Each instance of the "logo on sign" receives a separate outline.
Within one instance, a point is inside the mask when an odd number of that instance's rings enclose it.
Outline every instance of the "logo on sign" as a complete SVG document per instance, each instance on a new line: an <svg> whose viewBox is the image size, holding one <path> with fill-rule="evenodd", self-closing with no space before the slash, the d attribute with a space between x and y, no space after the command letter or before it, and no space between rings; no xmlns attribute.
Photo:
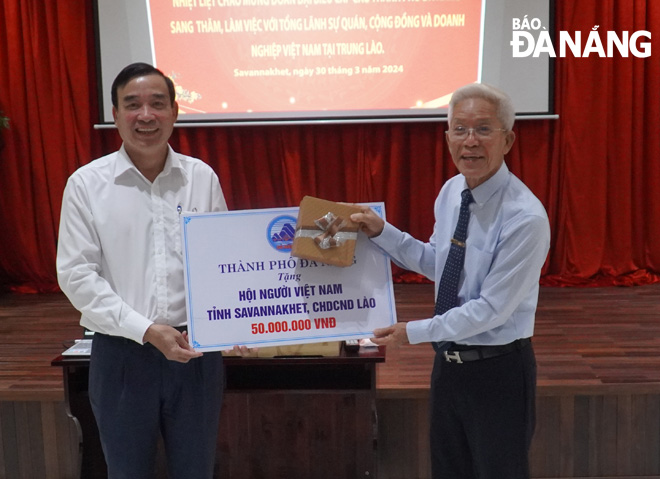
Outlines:
<svg viewBox="0 0 660 479"><path fill-rule="evenodd" d="M293 241L295 234L295 226L297 221L295 217L283 215L285 216L279 216L273 219L268 226L267 235L270 245L278 251L285 253L290 253L292 248Z"/></svg>

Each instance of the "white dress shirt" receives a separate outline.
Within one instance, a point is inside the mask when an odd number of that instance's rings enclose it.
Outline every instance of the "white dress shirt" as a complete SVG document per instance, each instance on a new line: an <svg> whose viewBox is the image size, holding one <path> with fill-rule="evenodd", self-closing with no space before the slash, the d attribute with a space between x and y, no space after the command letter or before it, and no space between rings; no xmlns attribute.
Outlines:
<svg viewBox="0 0 660 479"><path fill-rule="evenodd" d="M225 211L227 207L217 176L209 166L200 160L176 153L170 147L164 169L152 183L144 177L130 160L123 147L119 151L95 160L74 172L68 180L63 197L57 256L57 270L59 285L76 309L82 313L81 325L91 330L111 335L127 337L141 344L148 327L153 323L181 326L186 322L184 282L180 227L180 212Z"/></svg>
<svg viewBox="0 0 660 479"><path fill-rule="evenodd" d="M541 203L525 185L509 171L504 162L495 175L471 191L475 201L471 204L464 266L459 285L459 306L437 316L407 323L406 330L410 342L447 341L472 345L500 345L533 335L535 314L538 298L540 273L548 252L550 243L550 229L546 211ZM382 233L372 240L392 257L395 262L404 268L420 273L435 281L436 294L460 210L461 192L468 187L464 176L459 174L445 183L436 200L434 209L435 217L434 230L428 244L416 239L387 223Z"/></svg>

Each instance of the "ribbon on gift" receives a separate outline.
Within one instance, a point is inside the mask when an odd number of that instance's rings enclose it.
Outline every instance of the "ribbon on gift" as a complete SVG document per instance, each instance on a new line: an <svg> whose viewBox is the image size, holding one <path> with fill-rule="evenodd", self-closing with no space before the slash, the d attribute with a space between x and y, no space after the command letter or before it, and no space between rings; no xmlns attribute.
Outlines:
<svg viewBox="0 0 660 479"><path fill-rule="evenodd" d="M321 233L316 230L301 229L296 232L296 237L304 237L313 238L318 247L322 249L328 249L341 246L347 240L353 240L357 239L357 232L344 232L340 230L347 224L344 219L335 215L329 211L327 214L313 221L321 231Z"/></svg>

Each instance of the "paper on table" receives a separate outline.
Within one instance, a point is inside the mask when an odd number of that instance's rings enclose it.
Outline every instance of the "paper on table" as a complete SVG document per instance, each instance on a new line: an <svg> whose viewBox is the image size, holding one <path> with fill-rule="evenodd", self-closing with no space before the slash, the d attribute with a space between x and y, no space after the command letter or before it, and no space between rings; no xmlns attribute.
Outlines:
<svg viewBox="0 0 660 479"><path fill-rule="evenodd" d="M83 356L91 354L92 343L92 339L82 339L84 340L79 340L71 347L66 350L61 354L64 356Z"/></svg>

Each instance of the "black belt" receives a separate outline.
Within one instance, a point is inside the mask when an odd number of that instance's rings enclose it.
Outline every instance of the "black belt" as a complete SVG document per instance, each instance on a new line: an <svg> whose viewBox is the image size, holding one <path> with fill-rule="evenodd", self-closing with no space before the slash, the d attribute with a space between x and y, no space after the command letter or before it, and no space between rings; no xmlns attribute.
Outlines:
<svg viewBox="0 0 660 479"><path fill-rule="evenodd" d="M508 344L493 346L477 346L459 345L452 343L450 347L443 352L444 357L447 362L454 362L458 364L465 362L475 361L492 358L506 354L522 349L532 343L530 338L523 338Z"/></svg>

